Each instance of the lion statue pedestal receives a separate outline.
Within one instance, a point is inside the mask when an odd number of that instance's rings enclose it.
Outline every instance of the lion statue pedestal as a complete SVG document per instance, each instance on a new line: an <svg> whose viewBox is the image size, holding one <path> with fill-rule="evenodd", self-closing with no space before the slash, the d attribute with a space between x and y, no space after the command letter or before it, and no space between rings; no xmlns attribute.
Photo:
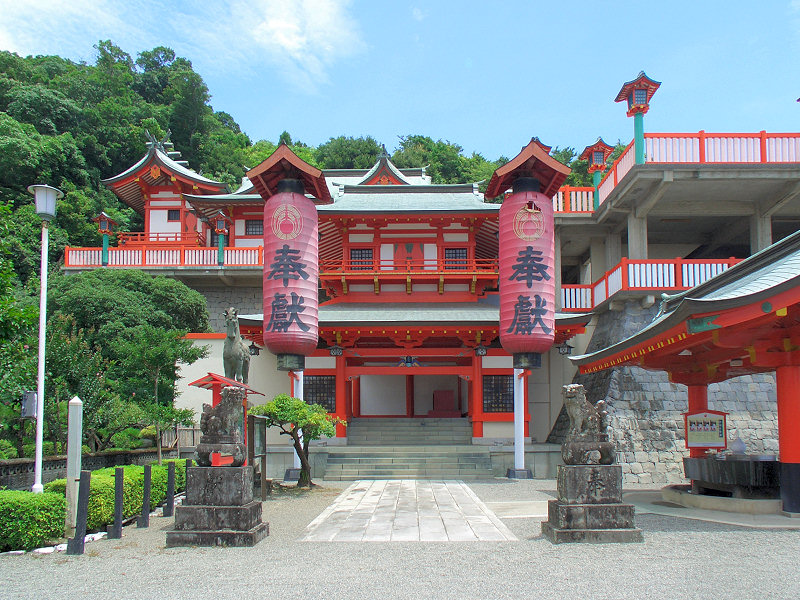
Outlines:
<svg viewBox="0 0 800 600"><path fill-rule="evenodd" d="M622 468L616 463L614 446L610 439L605 402L601 401L593 405L586 399L583 385L565 385L562 391L567 412L570 418L570 429L562 448L563 465L559 465L557 483L558 499L549 501L548 512L548 521L542 523L542 534L554 543L575 542L643 542L642 531L634 526L634 506L622 503Z"/></svg>
<svg viewBox="0 0 800 600"><path fill-rule="evenodd" d="M184 504L175 509L174 531L167 531L167 546L253 546L269 534L269 524L262 521L262 503L253 499L253 466L241 466L245 461L246 449L241 430L243 412L242 403L244 392L242 388L230 386L222 389L222 399L216 407L205 405L201 423L202 437L196 449L199 466L187 469L186 496ZM233 457L233 464L225 466L211 466L210 455L213 451L229 454Z"/></svg>

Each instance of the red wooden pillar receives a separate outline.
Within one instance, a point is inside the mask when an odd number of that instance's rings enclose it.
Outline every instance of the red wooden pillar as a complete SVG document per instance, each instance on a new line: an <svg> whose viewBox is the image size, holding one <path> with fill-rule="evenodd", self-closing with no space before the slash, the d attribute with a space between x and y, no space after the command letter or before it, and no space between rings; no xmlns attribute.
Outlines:
<svg viewBox="0 0 800 600"><path fill-rule="evenodd" d="M352 379L352 392L353 414L354 417L357 418L361 417L360 408L360 378L356 377Z"/></svg>
<svg viewBox="0 0 800 600"><path fill-rule="evenodd" d="M346 358L342 355L335 357L336 378L335 389L336 396L335 401L336 410L335 411L335 416L346 421L346 407L347 395L346 376L345 372ZM345 426L341 424L337 424L336 429L336 437L346 437L346 430Z"/></svg>
<svg viewBox="0 0 800 600"><path fill-rule="evenodd" d="M708 409L708 405L707 394L708 390L707 385L688 385L688 412L705 411ZM699 458L705 456L705 449L701 448L689 448L690 458Z"/></svg>
<svg viewBox="0 0 800 600"><path fill-rule="evenodd" d="M794 513L800 513L800 366L795 365L777 367L776 372L779 451L779 458L781 465L781 497L784 511Z"/></svg>
<svg viewBox="0 0 800 600"><path fill-rule="evenodd" d="M472 396L472 410L471 414L473 429L473 437L478 438L483 438L483 392L482 357L474 355L473 360Z"/></svg>
<svg viewBox="0 0 800 600"><path fill-rule="evenodd" d="M215 407L220 403L221 399L221 383L213 383L212 386L212 406ZM223 464L221 455L217 452L213 452L211 455L211 466L222 466ZM232 463L232 457L230 461Z"/></svg>
<svg viewBox="0 0 800 600"><path fill-rule="evenodd" d="M406 416L410 418L414 416L414 375L406 375L405 387L406 395Z"/></svg>

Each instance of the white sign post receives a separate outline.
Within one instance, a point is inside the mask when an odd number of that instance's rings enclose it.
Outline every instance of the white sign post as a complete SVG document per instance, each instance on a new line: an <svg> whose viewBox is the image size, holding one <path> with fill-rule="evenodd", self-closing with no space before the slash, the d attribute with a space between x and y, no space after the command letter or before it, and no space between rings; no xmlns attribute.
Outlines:
<svg viewBox="0 0 800 600"><path fill-rule="evenodd" d="M69 539L74 536L77 516L78 491L81 469L82 414L83 410L82 401L76 396L69 401L68 416L67 461L67 473L66 492L67 508L65 524L66 535Z"/></svg>

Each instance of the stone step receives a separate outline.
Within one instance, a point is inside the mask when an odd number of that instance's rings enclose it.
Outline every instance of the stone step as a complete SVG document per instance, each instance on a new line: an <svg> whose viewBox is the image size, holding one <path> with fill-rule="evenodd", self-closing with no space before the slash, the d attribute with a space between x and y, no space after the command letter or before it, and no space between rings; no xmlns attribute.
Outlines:
<svg viewBox="0 0 800 600"><path fill-rule="evenodd" d="M433 463L437 464L452 463L458 465L481 464L491 464L492 460L488 456L484 457L480 456L464 456L420 457L409 458L397 457L375 457L341 456L332 457L328 456L328 465L397 465L420 464L429 464Z"/></svg>
<svg viewBox="0 0 800 600"><path fill-rule="evenodd" d="M450 455L454 454L480 456L489 456L489 449L485 446L475 446L464 444L448 446L430 445L422 446L397 444L388 446L376 447L342 446L328 446L328 456L356 455L373 456L391 456L408 455L413 456Z"/></svg>
<svg viewBox="0 0 800 600"><path fill-rule="evenodd" d="M474 470L481 469L491 469L491 463L459 462L455 461L445 462L433 462L417 461L405 463L404 462L386 463L361 462L353 463L328 463L327 471L362 470L417 469L430 469L430 468Z"/></svg>
<svg viewBox="0 0 800 600"><path fill-rule="evenodd" d="M410 471L372 472L360 472L351 474L347 473L326 475L326 479L334 481L345 481L379 479L427 479L462 480L493 479L492 472L472 472L452 471L430 470L408 470Z"/></svg>

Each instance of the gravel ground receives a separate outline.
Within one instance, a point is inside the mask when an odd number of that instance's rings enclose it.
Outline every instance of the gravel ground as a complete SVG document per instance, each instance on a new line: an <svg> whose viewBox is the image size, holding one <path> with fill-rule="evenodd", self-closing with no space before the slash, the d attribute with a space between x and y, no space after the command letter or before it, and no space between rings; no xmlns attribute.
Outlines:
<svg viewBox="0 0 800 600"><path fill-rule="evenodd" d="M85 556L45 555L0 556L0 598L63 599L67 594L87 598L256 598L278 596L331 599L394 598L503 599L507 598L634 599L799 598L800 574L796 566L800 550L800 531L753 529L651 514L637 514L637 525L644 529L645 543L627 545L553 545L540 535L540 520L528 518L503 519L518 538L518 542L382 543L303 543L297 541L308 524L349 484L327 481L312 492L283 492L264 503L264 519L270 522L270 536L253 548L165 548L165 532L171 528L172 518L153 518L149 529L126 528L122 540L102 540L87 545ZM493 502L546 499L555 493L555 481L500 481L469 483L483 502Z"/></svg>

